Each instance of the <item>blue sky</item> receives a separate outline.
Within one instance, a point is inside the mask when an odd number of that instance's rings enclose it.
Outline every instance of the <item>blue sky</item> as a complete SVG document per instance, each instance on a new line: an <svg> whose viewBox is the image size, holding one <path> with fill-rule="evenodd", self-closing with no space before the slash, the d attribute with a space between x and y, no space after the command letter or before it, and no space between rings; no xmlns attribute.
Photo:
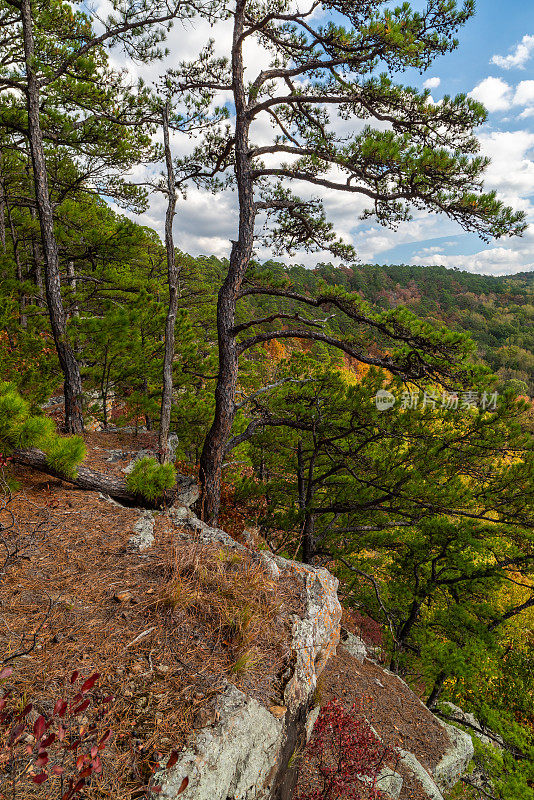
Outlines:
<svg viewBox="0 0 534 800"><path fill-rule="evenodd" d="M533 224L534 176L534 4L520 0L478 0L476 16L459 32L460 46L456 51L442 58L423 76L410 76L417 86L429 79L440 85L431 87L433 98L438 101L443 95L470 92L485 104L489 112L487 123L479 131L481 138L490 150L493 161L487 184L502 194L509 202L526 210ZM455 232L453 227L443 236L439 236L442 220L436 225L435 236L396 244L377 255L377 261L384 263L423 263L430 260L479 272L498 274L534 268L534 244L532 227L522 239L485 245L474 235ZM509 262L504 251L510 250Z"/></svg>
<svg viewBox="0 0 534 800"><path fill-rule="evenodd" d="M534 269L534 0L478 0L477 14L459 32L460 47L455 51L436 61L424 75L414 74L396 75L396 79L407 84L430 87L435 103L445 94L468 93L485 104L489 112L487 123L477 130L483 153L493 159L486 176L486 188L495 190L507 204L526 212L531 225L523 238L503 239L485 244L475 235L465 234L459 226L443 217L420 213L394 231L358 219L363 207L327 192L323 197L328 215L342 236L353 243L363 263L389 263L440 264L479 273L499 275ZM236 197L229 192L216 196L191 188L186 202L179 203L174 227L177 245L186 252L227 256L237 228ZM168 41L171 52L168 67L177 58L194 58L208 37L215 36L216 48L220 55L227 55L231 36L230 23L220 23L215 31L199 23L175 26ZM164 199L156 196L141 222L163 233ZM251 78L267 63L266 54L257 47L247 55ZM329 254L319 253L291 259L307 266L329 259ZM147 80L155 79L162 68L161 63L141 72ZM138 67L124 57L115 60L135 75L140 73ZM175 141L176 153L185 152L191 147L187 141ZM95 0L102 12L109 10L109 0ZM424 0L413 0L412 5L420 10L425 6ZM260 250L257 256L268 258L270 253ZM268 132L259 130L260 138Z"/></svg>

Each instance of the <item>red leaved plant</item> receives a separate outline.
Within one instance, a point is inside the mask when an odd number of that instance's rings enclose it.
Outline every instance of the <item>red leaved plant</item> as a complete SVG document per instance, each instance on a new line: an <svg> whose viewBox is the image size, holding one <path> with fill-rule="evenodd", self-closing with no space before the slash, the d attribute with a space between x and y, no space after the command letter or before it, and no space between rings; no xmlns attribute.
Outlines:
<svg viewBox="0 0 534 800"><path fill-rule="evenodd" d="M60 800L71 800L79 796L92 777L100 775L103 769L101 754L108 744L112 736L112 731L107 725L107 715L112 698L99 692L92 692L100 677L97 672L87 678L77 690L75 686L80 676L76 670L66 682L65 696L56 698L52 713L35 715L32 704L14 696L12 691L6 689L0 697L0 788L10 786L10 797L26 797L30 782L39 786L47 781L46 797L51 799L53 791ZM12 669L0 671L0 677L7 679Z"/></svg>
<svg viewBox="0 0 534 800"><path fill-rule="evenodd" d="M385 762L395 757L394 751L382 743L373 732L362 714L357 714L354 705L349 712L337 699L333 699L321 709L310 740L306 748L303 761L307 764L306 780L301 780L294 800L377 800L384 796L375 785Z"/></svg>

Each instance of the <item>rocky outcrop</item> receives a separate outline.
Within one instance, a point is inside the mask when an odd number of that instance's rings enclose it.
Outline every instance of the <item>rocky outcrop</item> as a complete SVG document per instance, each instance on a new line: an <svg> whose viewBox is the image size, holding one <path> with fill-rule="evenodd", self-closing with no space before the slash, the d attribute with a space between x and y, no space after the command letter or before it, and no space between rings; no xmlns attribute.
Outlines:
<svg viewBox="0 0 534 800"><path fill-rule="evenodd" d="M341 608L337 596L338 582L327 570L280 558L265 551L255 551L235 541L224 531L201 522L187 507L175 507L168 511L177 535L246 552L261 561L273 580L289 572L301 582L304 596L304 615L293 618L291 647L292 657L280 704L267 708L228 683L214 702L205 724L190 741L172 768L156 777L162 788L157 796L166 800L291 800L298 776L294 755L301 752L312 732L319 710L313 707L317 679L326 665L335 671L336 651L340 637ZM424 758L425 730L420 731L420 749L397 747L398 763L385 766L379 776L377 786L390 800L401 800L408 796L415 781L421 792L430 800L440 800L459 779L473 756L473 745L469 735L437 719L417 698L405 683L375 662L363 641L347 631L343 631L343 657L356 677L359 670L361 680L366 672L376 697L381 692L398 693L393 699L400 708L408 703L428 727L428 736L434 736L435 757L431 762ZM381 739L382 731L372 727Z"/></svg>
<svg viewBox="0 0 534 800"><path fill-rule="evenodd" d="M154 540L154 533L155 517L153 512L146 510L141 512L141 515L133 527L133 532L129 542L132 547L141 550L145 550L153 544Z"/></svg>
<svg viewBox="0 0 534 800"><path fill-rule="evenodd" d="M233 797L242 800L255 800L268 796L269 780L281 748L284 726L283 721L277 719L263 706L229 684L217 698L214 708L215 724L200 731L188 749L182 752L178 762L161 782L162 789L157 797L173 800L179 796L181 800L226 800ZM183 792L179 792L187 777L187 786Z"/></svg>
<svg viewBox="0 0 534 800"><path fill-rule="evenodd" d="M228 800L290 800L298 777L292 756L304 746L311 731L316 714L310 719L318 676L335 650L339 640L341 609L337 596L338 581L325 569L315 568L261 551L255 554L274 580L282 573L291 572L302 584L304 599L304 615L293 619L291 648L292 659L283 694L283 704L267 708L229 684L217 698L213 711L213 723L197 733L170 770L157 776L162 791L156 796L168 800ZM190 537L192 533L202 541L252 553L220 529L210 527L203 523L186 507L175 507L168 512L176 528L176 535Z"/></svg>
<svg viewBox="0 0 534 800"><path fill-rule="evenodd" d="M384 795L392 800L407 800L412 797L443 800L465 771L474 754L471 738L461 730L445 724L430 711L399 676L382 666L374 657L374 648L369 647L357 636L346 630L342 630L340 647L325 669L323 685L324 702L335 696L348 706L356 703L366 717L370 727L379 740L393 748L394 754L386 769L379 776L378 786Z"/></svg>
<svg viewBox="0 0 534 800"><path fill-rule="evenodd" d="M465 772L474 755L474 747L471 737L463 731L453 726L442 722L446 730L451 743L450 747L444 754L442 758L433 770L433 776L436 783L442 792L446 792L454 786Z"/></svg>

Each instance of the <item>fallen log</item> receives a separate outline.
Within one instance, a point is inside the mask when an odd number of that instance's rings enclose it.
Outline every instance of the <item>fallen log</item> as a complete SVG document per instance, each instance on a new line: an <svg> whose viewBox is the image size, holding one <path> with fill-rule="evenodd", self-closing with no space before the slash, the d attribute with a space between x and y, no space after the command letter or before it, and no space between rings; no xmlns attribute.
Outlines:
<svg viewBox="0 0 534 800"><path fill-rule="evenodd" d="M11 457L13 462L30 467L50 476L74 485L82 490L96 491L109 496L123 505L130 507L137 507L155 509L171 505L177 502L186 505L190 505L198 499L198 488L194 478L178 473L175 487L159 499L151 501L130 491L125 480L121 478L105 474L80 465L77 469L77 474L75 478L65 476L49 465L45 453L37 449L15 450Z"/></svg>

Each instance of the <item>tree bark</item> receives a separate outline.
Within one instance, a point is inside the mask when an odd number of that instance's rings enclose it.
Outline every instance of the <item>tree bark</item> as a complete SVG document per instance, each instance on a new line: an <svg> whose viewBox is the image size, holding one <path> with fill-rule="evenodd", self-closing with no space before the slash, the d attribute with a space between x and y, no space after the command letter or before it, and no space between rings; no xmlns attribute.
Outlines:
<svg viewBox="0 0 534 800"><path fill-rule="evenodd" d="M426 702L426 706L431 710L436 704L442 692L445 681L447 677L447 673L442 671L437 675L434 686Z"/></svg>
<svg viewBox="0 0 534 800"><path fill-rule="evenodd" d="M176 183L169 136L169 103L167 102L163 111L163 123L164 143L167 177L167 186L168 200L165 225L165 242L166 246L169 296L169 302L166 316L163 373L163 386L160 417L159 442L159 462L163 464L169 462L169 449L168 442L170 429L173 385L173 363L175 347L175 328L178 305L178 273L173 235L173 223L176 205Z"/></svg>
<svg viewBox="0 0 534 800"><path fill-rule="evenodd" d="M220 504L221 482L225 446L235 417L235 396L238 374L238 351L236 337L233 331L237 300L252 254L256 211L254 203L253 181L250 167L249 144L249 121L246 114L246 104L241 34L244 27L244 13L246 0L238 0L235 11L232 53L232 84L236 116L235 129L235 170L239 202L239 227L238 240L232 244L228 273L218 295L217 312L217 323L219 354L219 370L215 396L215 413L212 425L205 440L201 456L199 473L201 488L201 495L199 512L202 519L213 525L217 522Z"/></svg>
<svg viewBox="0 0 534 800"><path fill-rule="evenodd" d="M58 249L54 231L52 206L50 197L39 112L40 91L38 78L34 66L35 50L32 19L31 0L21 0L22 24L25 56L27 87L28 130L37 204L45 262L45 287L52 332L60 364L64 377L65 415L65 429L71 433L83 432L82 393L82 385L79 366L67 337L66 317L61 294L61 288Z"/></svg>
<svg viewBox="0 0 534 800"><path fill-rule="evenodd" d="M6 197L5 193L4 184L2 177L0 175L0 244L5 254L6 250L6 234L5 219Z"/></svg>
<svg viewBox="0 0 534 800"><path fill-rule="evenodd" d="M22 289L22 286L24 278L20 256L20 241L17 235L11 212L11 208L8 201L5 205L6 209L11 238L16 269L16 275L19 286L19 322L22 329L27 328L27 317L25 312L25 308L27 303L27 299Z"/></svg>
<svg viewBox="0 0 534 800"><path fill-rule="evenodd" d="M41 265L41 256L39 252L38 241L32 227L31 236L31 243L33 266L33 275L34 281L37 291L36 304L42 307L45 306L43 281ZM38 223L36 208L31 207L30 212L33 222Z"/></svg>

